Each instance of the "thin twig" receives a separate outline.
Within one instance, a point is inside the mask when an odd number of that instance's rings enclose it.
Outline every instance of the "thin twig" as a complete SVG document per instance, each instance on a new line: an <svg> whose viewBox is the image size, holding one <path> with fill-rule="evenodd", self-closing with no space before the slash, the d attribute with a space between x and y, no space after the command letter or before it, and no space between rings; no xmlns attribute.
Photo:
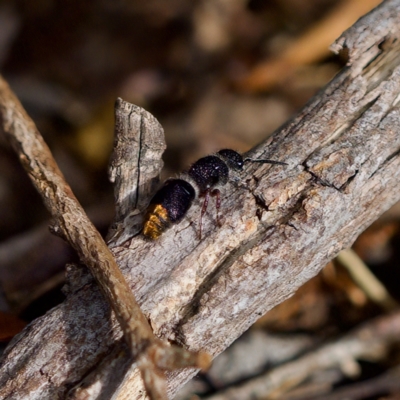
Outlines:
<svg viewBox="0 0 400 400"><path fill-rule="evenodd" d="M339 400L348 399L355 400L376 397L377 399L379 395L383 395L390 392L400 391L400 366L398 365L375 378L345 386L335 390L330 394L325 393L322 395L316 396L311 398L310 396L301 398L297 398L297 400ZM388 396L383 398L389 400ZM284 400L290 400L290 395L289 398Z"/></svg>
<svg viewBox="0 0 400 400"><path fill-rule="evenodd" d="M338 255L337 259L348 271L356 283L364 292L369 299L381 306L384 310L389 311L396 309L399 305L395 299L390 294L385 287L375 276L357 254L352 249L342 250Z"/></svg>
<svg viewBox="0 0 400 400"><path fill-rule="evenodd" d="M45 203L54 220L53 231L67 240L77 252L82 262L89 268L112 307L121 326L125 337L133 356L136 357L150 397L154 399L166 399L166 387L164 374L153 366L160 361L165 365L165 353L159 349L168 349L168 345L164 344L155 337L134 296L116 263L112 254L99 233L88 218L65 180L54 159L38 130L4 80L0 76L0 115L2 128L19 157L22 164ZM198 365L197 356L195 361L192 365ZM207 357L200 356L207 363Z"/></svg>
<svg viewBox="0 0 400 400"><path fill-rule="evenodd" d="M360 21L337 41L334 48L349 53L349 65L292 120L247 156L253 158L271 158L286 162L288 166L247 165L241 176L245 184L239 188L231 182L226 185L223 196L224 222L223 227L216 227L214 218L205 218L203 241L198 241L197 225L200 203L194 204L182 222L169 230L155 243L150 243L138 235L112 249L155 334L192 350L205 349L216 356L264 313L290 296L343 249L350 247L361 232L400 198L400 136L398 130L400 116L399 15L400 0L388 0ZM33 399L53 398L69 390L71 381L79 383L107 356L114 345L119 331L111 327L96 285L87 283L85 289L74 292L62 304L31 324L6 350L0 363L0 397L27 396ZM186 369L168 374L170 395L194 373L195 369ZM132 374L130 391L125 391L125 398L139 398L142 388L139 371ZM59 334L59 325L76 328L67 336ZM104 380L96 380L91 384L105 391ZM97 395L87 391L85 399L98 399ZM41 393L32 394L32 385L40 386ZM85 301L85 322L80 313ZM83 330L90 323L92 330ZM67 357L69 364L61 364Z"/></svg>
<svg viewBox="0 0 400 400"><path fill-rule="evenodd" d="M339 367L346 372L350 370L354 372L358 370L357 359L379 359L383 357L392 343L397 342L400 334L400 312L391 315L374 319L344 336L335 342L327 344L293 361L278 367L242 385L230 388L206 399L211 400L239 400L247 398L258 399L266 398L273 399L279 398L290 389L295 387L311 375L319 370Z"/></svg>
<svg viewBox="0 0 400 400"><path fill-rule="evenodd" d="M341 33L355 22L359 17L368 12L379 4L381 0L349 0L347 1L339 2L328 14L300 36L293 41L287 48L282 49L276 57L271 59L262 61L253 68L238 84L241 90L253 92L269 90L273 86L283 82L300 67L321 60L329 54L329 46Z"/></svg>

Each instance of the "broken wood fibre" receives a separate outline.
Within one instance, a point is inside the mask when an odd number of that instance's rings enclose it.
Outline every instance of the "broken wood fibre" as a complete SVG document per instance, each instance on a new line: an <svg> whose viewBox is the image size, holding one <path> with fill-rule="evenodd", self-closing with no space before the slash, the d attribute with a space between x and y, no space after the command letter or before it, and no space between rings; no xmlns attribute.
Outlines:
<svg viewBox="0 0 400 400"><path fill-rule="evenodd" d="M156 335L194 350L202 350L217 356L260 316L293 294L298 287L313 276L342 249L349 247L363 230L400 198L400 171L399 98L400 90L399 13L400 1L388 1L360 20L333 44L334 52L346 51L349 57L348 66L294 118L264 143L251 151L251 158L271 158L289 163L288 167L247 165L243 178L243 185L228 184L222 194L222 213L225 217L224 226L217 228L212 216L204 218L203 240L199 242L196 228L201 205L197 203L190 209L185 220L171 229L156 243L148 243L138 236L118 245L110 245L119 265ZM101 364L118 344L121 333L95 283L82 270L70 269L69 296L65 302L31 324L7 349L0 366L0 398L21 397L35 399L62 397L69 391L71 398L101 399L112 379L106 380L124 361L123 355ZM141 398L142 385L139 373L133 367L119 387L112 388L116 399ZM187 369L169 374L169 389L171 395L197 371ZM86 376L85 385L79 393L72 388L82 382Z"/></svg>

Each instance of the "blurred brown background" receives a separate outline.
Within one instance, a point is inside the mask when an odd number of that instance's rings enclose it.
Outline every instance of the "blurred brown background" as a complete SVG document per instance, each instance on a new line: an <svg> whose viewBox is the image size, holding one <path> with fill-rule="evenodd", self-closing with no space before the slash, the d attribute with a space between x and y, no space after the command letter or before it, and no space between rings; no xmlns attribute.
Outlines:
<svg viewBox="0 0 400 400"><path fill-rule="evenodd" d="M330 53L328 47L339 34L380 1L374 0L216 0L122 1L88 0L83 2L67 0L0 1L0 70L38 126L72 188L96 226L105 234L113 216L113 193L107 177L107 168L113 140L113 107L115 99L119 97L143 107L155 115L165 129L168 148L164 156L166 176L186 168L199 157L225 147L244 152L263 140L297 111L341 69L346 61ZM4 138L0 136L0 307L7 317L15 315L28 322L61 301L65 262L75 261L74 253L59 239L51 236L47 229L49 217L36 193ZM381 307L371 303L340 265L331 264L302 290L294 301L289 300L259 322L259 328L282 332L308 332L326 335L343 331L382 312ZM395 207L372 227L358 240L355 249L378 275L394 297L399 297L396 245L399 241L399 210ZM0 322L1 339L7 340L20 329L19 320L7 322Z"/></svg>

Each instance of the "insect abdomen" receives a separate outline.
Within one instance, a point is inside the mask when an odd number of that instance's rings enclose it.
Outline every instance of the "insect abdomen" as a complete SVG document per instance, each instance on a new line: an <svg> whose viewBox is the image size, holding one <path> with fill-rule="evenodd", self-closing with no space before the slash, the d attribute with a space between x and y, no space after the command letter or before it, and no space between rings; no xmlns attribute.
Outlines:
<svg viewBox="0 0 400 400"><path fill-rule="evenodd" d="M182 220L190 207L195 197L195 191L191 184L181 179L171 179L166 181L159 191L154 196L151 201L146 214L143 230L143 234L146 238L154 240L161 236L161 234L173 224L178 223Z"/></svg>

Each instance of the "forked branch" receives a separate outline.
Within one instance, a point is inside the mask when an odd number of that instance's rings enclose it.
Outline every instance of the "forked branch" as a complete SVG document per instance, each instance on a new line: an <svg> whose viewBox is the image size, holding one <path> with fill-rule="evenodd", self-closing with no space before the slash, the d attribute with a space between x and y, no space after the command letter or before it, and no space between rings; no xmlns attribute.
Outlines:
<svg viewBox="0 0 400 400"><path fill-rule="evenodd" d="M33 122L28 116L4 80L0 76L0 111L1 127L13 146L21 162L44 201L53 218L52 230L65 239L79 254L81 262L89 268L111 306L121 327L129 348L129 354L137 363L151 399L166 399L165 379L161 369L171 369L187 366L207 367L208 361L207 354L193 354L183 349L175 350L155 337L132 292L116 263L113 255L81 207L64 178L42 137Z"/></svg>
<svg viewBox="0 0 400 400"><path fill-rule="evenodd" d="M388 0L358 22L338 39L333 47L336 52L345 51L349 56L349 65L293 119L266 141L247 155L252 158L266 158L287 162L289 166L247 165L240 184L228 184L222 195L221 213L226 217L222 227L216 227L212 217L204 217L203 239L199 242L197 227L200 204L195 204L182 222L167 232L156 242L145 241L141 236L130 237L129 233L123 238L114 232L110 247L156 336L195 351L205 351L215 355L220 353L261 315L293 294L299 286L319 272L321 268L341 250L350 246L363 230L400 198L400 39L400 0ZM112 323L108 309L94 282L77 277L81 272L70 270L70 294L64 303L30 325L6 351L0 366L0 398L10 398L14 395L39 399L65 396L71 386L83 384L79 393L84 399L99 399L111 393L117 399L140 399L143 388L138 371L133 365L120 385L111 386L118 367L127 366L127 357L117 350L125 347L118 340L121 334L118 326ZM193 368L168 374L170 396L197 371ZM77 391L70 391L71 398L80 398Z"/></svg>

